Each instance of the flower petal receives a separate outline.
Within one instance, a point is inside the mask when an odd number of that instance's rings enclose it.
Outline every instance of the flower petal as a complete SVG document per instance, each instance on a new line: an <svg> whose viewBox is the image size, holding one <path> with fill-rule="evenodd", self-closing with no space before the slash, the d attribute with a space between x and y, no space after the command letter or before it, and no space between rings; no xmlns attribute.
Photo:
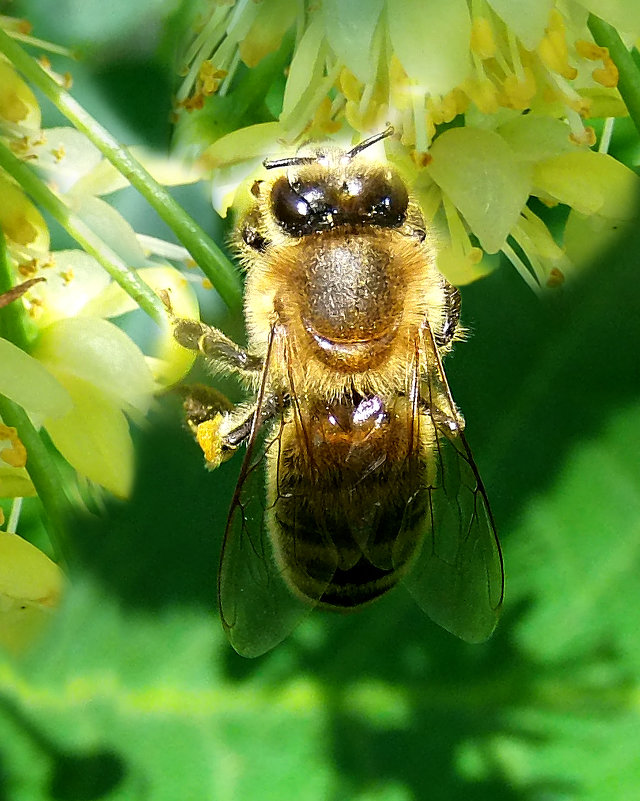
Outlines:
<svg viewBox="0 0 640 801"><path fill-rule="evenodd" d="M105 393L103 389L73 375L51 368L53 372L64 385L73 399L74 405L70 413L59 419L45 421L45 426L55 446L66 460L82 475L106 488L118 497L128 497L133 482L134 452L127 420L110 393Z"/></svg>
<svg viewBox="0 0 640 801"><path fill-rule="evenodd" d="M166 158L143 148L131 147L130 152L152 176L157 181L165 186L174 186L194 183L202 178L202 171L186 164L176 158ZM77 193L85 193L91 195L102 195L111 193L128 186L130 181L113 165L106 159L102 159L78 181L74 188Z"/></svg>
<svg viewBox="0 0 640 801"><path fill-rule="evenodd" d="M111 282L110 277L94 258L80 250L55 251L54 267L46 271L46 281L32 288L31 297L40 300L38 321L39 327L45 327L55 320L64 317L71 317L81 313L86 304Z"/></svg>
<svg viewBox="0 0 640 801"><path fill-rule="evenodd" d="M14 468L8 467L0 467L0 498L33 497L37 494L32 483L25 468Z"/></svg>
<svg viewBox="0 0 640 801"><path fill-rule="evenodd" d="M442 273L450 283L456 286L462 286L473 282L493 272L497 266L497 257L490 257L486 255L479 261L475 261L466 256L459 250L448 245L438 249L437 260L438 271Z"/></svg>
<svg viewBox="0 0 640 801"><path fill-rule="evenodd" d="M41 551L18 535L0 531L0 644L13 653L19 653L32 643L41 631L49 616L51 609L58 604L63 588L64 578L59 568Z"/></svg>
<svg viewBox="0 0 640 801"><path fill-rule="evenodd" d="M39 417L45 416L51 418L59 417L67 413L71 409L72 401L65 389L38 361L7 340L0 338L0 394L4 395L22 407L30 413Z"/></svg>
<svg viewBox="0 0 640 801"><path fill-rule="evenodd" d="M388 27L393 49L409 77L420 85L423 90L431 94L443 95L462 82L470 71L470 51L471 21L466 0L447 0L446 4L438 0L387 0Z"/></svg>
<svg viewBox="0 0 640 801"><path fill-rule="evenodd" d="M0 226L9 241L9 245L13 244L22 248L29 248L30 252L45 254L49 251L49 232L43 217L17 185L0 174Z"/></svg>
<svg viewBox="0 0 640 801"><path fill-rule="evenodd" d="M63 583L62 573L57 565L36 547L16 534L0 531L0 595L22 603L36 603L50 607L55 606L60 599Z"/></svg>
<svg viewBox="0 0 640 801"><path fill-rule="evenodd" d="M277 122L261 123L236 130L218 139L205 150L201 158L202 163L206 168L214 169L235 164L253 159L263 158L272 151L276 142L283 132L281 125Z"/></svg>
<svg viewBox="0 0 640 801"><path fill-rule="evenodd" d="M66 192L77 182L79 178L99 163L102 157L100 152L84 134L71 127L57 127L44 130L40 141L33 144L33 151L37 158L35 163L55 184L58 191Z"/></svg>
<svg viewBox="0 0 640 801"><path fill-rule="evenodd" d="M321 13L315 13L302 38L296 48L290 67L284 94L281 118L282 124L286 127L290 118L295 112L297 106L304 101L307 94L313 92L321 79L326 49L324 34L324 21Z"/></svg>
<svg viewBox="0 0 640 801"><path fill-rule="evenodd" d="M138 271L140 278L155 291L169 291L173 311L176 316L192 319L199 319L199 308L196 294L190 282L175 268L168 266L147 267ZM147 359L156 382L164 386L173 384L185 375L191 367L195 358L195 353L180 346L173 337L173 330L167 319L167 324L157 336L152 353L155 358L151 361ZM116 284L112 282L87 308L84 312L104 316L115 316L137 309L137 304Z"/></svg>
<svg viewBox="0 0 640 801"><path fill-rule="evenodd" d="M540 42L544 34L549 18L549 14L554 4L554 0L488 0L489 4L506 25L514 32L528 50L533 50Z"/></svg>
<svg viewBox="0 0 640 801"><path fill-rule="evenodd" d="M621 220L629 220L637 217L640 194L640 177L629 168L609 155L588 150L565 153L536 165L533 176L535 191L543 196L568 205L584 214L598 214L605 217Z"/></svg>
<svg viewBox="0 0 640 801"><path fill-rule="evenodd" d="M507 123L500 126L497 131L509 145L519 159L529 162L538 162L552 157L564 152L577 149L575 145L571 142L569 126L561 120L550 117L529 114L519 116Z"/></svg>
<svg viewBox="0 0 640 801"><path fill-rule="evenodd" d="M427 169L435 181L448 196L461 213L486 252L495 253L500 249L512 227L516 222L529 194L530 186L529 168L519 161L505 140L495 132L485 130L465 128L453 128L445 132L435 140L430 152L432 159Z"/></svg>
<svg viewBox="0 0 640 801"><path fill-rule="evenodd" d="M577 0L578 4L607 22L620 32L628 35L632 38L640 37L640 4L635 0Z"/></svg>
<svg viewBox="0 0 640 801"><path fill-rule="evenodd" d="M40 128L41 120L40 108L33 93L26 83L22 80L10 64L3 59L0 62L0 119L12 126L16 126L17 130L24 132L38 133Z"/></svg>
<svg viewBox="0 0 640 801"><path fill-rule="evenodd" d="M298 12L296 5L289 0L271 0L267 3L260 3L255 17L243 40L239 44L239 53L244 63L249 67L254 67L268 54L277 50L280 46L284 35L295 20Z"/></svg>
<svg viewBox="0 0 640 801"><path fill-rule="evenodd" d="M346 3L342 0L324 0L323 7L325 22L325 33L327 40L338 58L361 82L366 83L370 81L376 65L372 59L371 43L385 0L350 0Z"/></svg>
<svg viewBox="0 0 640 801"><path fill-rule="evenodd" d="M78 216L124 261L131 267L140 267L146 265L146 257L133 228L118 211L109 204L101 199L84 194L74 189L67 197Z"/></svg>
<svg viewBox="0 0 640 801"><path fill-rule="evenodd" d="M143 354L135 343L121 330L110 322L97 318L80 317L61 319L46 327L41 334L33 355L56 375L75 376L90 384L120 408L134 408L143 413L147 411L154 388L153 380Z"/></svg>
<svg viewBox="0 0 640 801"><path fill-rule="evenodd" d="M604 254L612 253L615 247L620 247L625 240L632 237L637 230L637 220L623 220L605 217L595 214L587 216L572 208L569 214L565 227L563 236L564 248L567 256L579 271L597 263Z"/></svg>

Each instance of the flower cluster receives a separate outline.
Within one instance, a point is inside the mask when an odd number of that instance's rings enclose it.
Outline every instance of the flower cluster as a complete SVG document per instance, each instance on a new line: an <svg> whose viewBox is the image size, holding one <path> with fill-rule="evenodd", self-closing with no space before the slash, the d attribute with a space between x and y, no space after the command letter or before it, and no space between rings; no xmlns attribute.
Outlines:
<svg viewBox="0 0 640 801"><path fill-rule="evenodd" d="M250 173L249 161L310 139L336 137L358 139L392 124L400 141L387 143L387 155L404 170L440 237L440 267L455 284L466 283L488 272L494 262L484 256L503 252L535 290L558 285L616 231L629 225L635 216L638 179L633 172L606 154L606 133L597 152L591 149L597 137L588 119L626 116L627 110L617 89L618 71L607 49L595 43L588 24L590 12L597 14L633 42L640 34L640 7L630 0L615 3L608 0L525 0L516 4L502 0L371 0L346 3L335 0L294 4L285 0L239 1L232 3L208 2L200 10L198 32L186 57L185 78L177 99L181 108L205 110L215 95L233 95L235 76L282 48L293 48L282 101L273 118L224 135L204 150L204 162L217 169L218 205L224 211L233 198L232 182ZM530 201L533 196L547 205L565 204L571 210L559 245ZM585 235L592 245L587 255L582 245Z"/></svg>
<svg viewBox="0 0 640 801"><path fill-rule="evenodd" d="M152 404L154 393L180 379L193 363L192 354L176 345L168 321L150 321L147 352L109 319L137 309L138 305L93 256L81 249L52 250L49 229L36 201L52 196L70 232L88 232L105 260L114 258L152 291L169 292L175 313L196 318L199 313L195 293L183 274L168 261L186 261L185 249L136 234L127 221L102 197L127 183L83 134L71 127L43 129L40 109L33 91L9 60L0 55L0 283L6 291L0 293L0 395L25 412L34 431L44 430L60 456L73 468L80 481L126 498L134 479L134 454L128 419L142 420ZM0 531L0 641L11 646L22 642L60 595L61 582L58 569L43 554L16 535L21 498L36 495L23 431L0 418L0 496L13 504L7 531ZM168 182L194 180L182 168L155 163ZM29 195L20 183L28 164ZM69 82L42 63L42 67L61 82ZM0 24L11 29L15 22L4 18ZM0 527L6 522L0 506Z"/></svg>
<svg viewBox="0 0 640 801"><path fill-rule="evenodd" d="M30 355L6 339L0 339L1 392L30 412L39 425L43 424L58 450L80 474L124 497L128 493L133 477L133 450L124 413L144 416L156 389L176 381L190 367L190 356L173 344L168 327L155 339L155 350L148 356L108 319L136 308L136 304L111 278L93 257L82 250L51 251L48 227L40 211L12 176L0 169L0 188L3 198L0 221L6 243L7 267L15 282L38 278L23 299L30 323ZM54 189L69 211L98 234L104 243L153 288L171 290L174 307L187 315L198 315L194 292L182 274L165 262L151 261L149 251L156 244L148 238L139 238L123 217L98 195L113 189L113 176L104 167L101 154L82 134L71 128L41 129L39 105L29 87L7 61L0 61L0 140L21 159L36 168L43 181ZM8 497L7 487L0 484L0 497ZM0 456L6 462L4 449Z"/></svg>

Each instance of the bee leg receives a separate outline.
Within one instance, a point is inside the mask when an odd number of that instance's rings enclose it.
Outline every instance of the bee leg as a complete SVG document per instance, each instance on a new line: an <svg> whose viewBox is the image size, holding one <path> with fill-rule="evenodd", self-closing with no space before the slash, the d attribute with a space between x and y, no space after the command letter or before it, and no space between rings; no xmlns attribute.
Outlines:
<svg viewBox="0 0 640 801"><path fill-rule="evenodd" d="M197 440L204 453L208 468L213 469L232 456L240 445L247 443L254 428L257 410L255 406L248 409L246 407L216 412L212 417L198 423L195 427L194 432ZM265 396L260 407L260 425L278 415L285 409L289 402L288 396L274 395Z"/></svg>
<svg viewBox="0 0 640 801"><path fill-rule="evenodd" d="M183 406L186 422L192 432L196 434L197 428L200 424L213 419L218 415L232 411L234 406L223 394L214 388L203 384L192 384L176 386L173 391L183 397Z"/></svg>
<svg viewBox="0 0 640 801"><path fill-rule="evenodd" d="M460 294L458 289L447 282L444 282L445 300L444 319L441 330L434 333L434 338L438 348L445 348L450 345L454 338L459 325L460 315Z"/></svg>
<svg viewBox="0 0 640 801"><path fill-rule="evenodd" d="M179 344L186 348L199 351L211 365L217 369L222 368L233 372L253 375L260 372L263 366L263 360L259 357L251 354L238 346L220 331L199 321L182 318L173 318L174 337Z"/></svg>

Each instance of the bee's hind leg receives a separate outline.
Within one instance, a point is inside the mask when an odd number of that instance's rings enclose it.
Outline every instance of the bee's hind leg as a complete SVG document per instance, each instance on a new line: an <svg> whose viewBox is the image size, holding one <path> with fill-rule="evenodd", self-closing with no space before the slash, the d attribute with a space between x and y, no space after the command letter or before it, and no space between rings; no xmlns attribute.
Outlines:
<svg viewBox="0 0 640 801"><path fill-rule="evenodd" d="M240 446L248 442L256 425L257 405L235 407L217 390L199 384L194 387L187 387L182 390L187 421L198 443L203 451L208 467L213 469L231 457ZM257 424L261 425L282 412L288 404L288 396L269 395L264 397L260 406L260 416Z"/></svg>
<svg viewBox="0 0 640 801"><path fill-rule="evenodd" d="M247 443L256 424L257 405L236 407L217 389L200 384L178 388L182 397L187 422L203 452L208 466L213 469L232 456L239 446ZM199 352L214 370L255 379L264 370L264 359L252 354L237 345L220 331L197 320L175 317L172 313L169 299L165 298L165 304L171 317L174 338L183 347ZM261 400L258 426L284 411L289 402L288 396L267 395Z"/></svg>

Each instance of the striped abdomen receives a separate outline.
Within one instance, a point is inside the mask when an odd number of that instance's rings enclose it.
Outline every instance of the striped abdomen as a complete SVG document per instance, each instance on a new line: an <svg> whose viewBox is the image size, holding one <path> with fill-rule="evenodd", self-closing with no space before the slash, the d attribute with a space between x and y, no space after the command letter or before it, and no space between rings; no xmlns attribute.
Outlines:
<svg viewBox="0 0 640 801"><path fill-rule="evenodd" d="M393 587L405 573L421 542L426 505L424 461L410 417L404 409L398 414L397 401L391 414L378 397L334 405L310 416L304 422L305 437L299 437L299 428L291 420L285 423L281 436L279 458L272 463L269 488L270 528L275 554L286 581L296 594L327 607L349 609L372 601Z"/></svg>

